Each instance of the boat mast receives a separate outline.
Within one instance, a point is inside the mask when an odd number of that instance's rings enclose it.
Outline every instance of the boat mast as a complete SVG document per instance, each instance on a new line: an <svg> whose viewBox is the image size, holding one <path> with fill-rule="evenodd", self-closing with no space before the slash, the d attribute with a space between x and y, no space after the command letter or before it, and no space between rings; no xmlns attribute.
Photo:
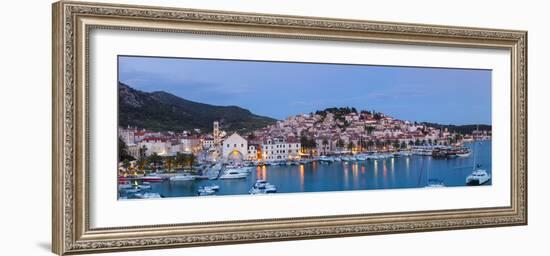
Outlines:
<svg viewBox="0 0 550 256"><path fill-rule="evenodd" d="M472 151L473 157L473 170L475 171L477 167L476 164L476 150L475 152L476 148L477 140L475 136L474 137L473 143L474 143ZM476 134L478 134L479 124L477 124L476 127Z"/></svg>

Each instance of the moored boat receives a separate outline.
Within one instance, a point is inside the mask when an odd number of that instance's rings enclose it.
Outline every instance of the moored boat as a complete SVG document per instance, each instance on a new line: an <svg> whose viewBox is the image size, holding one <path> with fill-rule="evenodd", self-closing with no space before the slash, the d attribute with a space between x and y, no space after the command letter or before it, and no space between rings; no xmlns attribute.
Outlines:
<svg viewBox="0 0 550 256"><path fill-rule="evenodd" d="M237 169L227 169L229 170L225 170L221 176L218 178L223 179L243 179L247 177L248 175L248 173L246 172L242 172Z"/></svg>
<svg viewBox="0 0 550 256"><path fill-rule="evenodd" d="M171 182L172 181L191 181L196 179L196 177L191 175L185 174L181 175L174 176L169 178Z"/></svg>
<svg viewBox="0 0 550 256"><path fill-rule="evenodd" d="M142 181L155 182L159 182L163 181L163 177L156 175L151 175L153 174L145 176L144 176L140 178Z"/></svg>
<svg viewBox="0 0 550 256"><path fill-rule="evenodd" d="M466 184L469 185L482 185L486 183L491 179L491 175L485 170L481 169L475 169L466 179Z"/></svg>
<svg viewBox="0 0 550 256"><path fill-rule="evenodd" d="M134 194L134 196L140 199L148 199L157 198L161 198L161 195L159 193L155 193L147 192L145 193L138 193Z"/></svg>

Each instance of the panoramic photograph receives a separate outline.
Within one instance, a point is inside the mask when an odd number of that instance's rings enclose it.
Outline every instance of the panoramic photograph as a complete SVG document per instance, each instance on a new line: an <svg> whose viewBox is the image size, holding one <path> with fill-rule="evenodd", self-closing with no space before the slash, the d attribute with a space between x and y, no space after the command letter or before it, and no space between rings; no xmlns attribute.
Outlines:
<svg viewBox="0 0 550 256"><path fill-rule="evenodd" d="M119 200L232 195L258 196L271 194L396 189L444 189L448 187L490 186L492 182L492 147L491 70L293 62L126 56L118 56L118 154L117 175Z"/></svg>

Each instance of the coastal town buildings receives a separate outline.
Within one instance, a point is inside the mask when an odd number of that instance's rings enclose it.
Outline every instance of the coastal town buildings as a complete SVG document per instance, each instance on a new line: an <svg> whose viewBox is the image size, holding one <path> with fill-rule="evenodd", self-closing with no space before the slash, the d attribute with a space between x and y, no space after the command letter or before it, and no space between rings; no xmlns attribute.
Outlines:
<svg viewBox="0 0 550 256"><path fill-rule="evenodd" d="M490 132L484 131L476 131L472 134L461 135L451 132L446 128L440 129L423 124L407 121L399 120L374 111L363 111L359 112L345 108L333 109L314 113L294 115L260 129L244 134L233 133L228 137L218 120L213 123L211 132L159 132L129 127L125 128L119 128L119 137L127 145L128 153L137 159L142 153L148 156L155 153L162 156L168 156L180 153L203 155L203 159L207 161L234 161L238 160L259 161L278 161L295 160L305 157L314 157L324 155L356 153L377 150L395 150L423 145L450 145L458 140L490 139Z"/></svg>

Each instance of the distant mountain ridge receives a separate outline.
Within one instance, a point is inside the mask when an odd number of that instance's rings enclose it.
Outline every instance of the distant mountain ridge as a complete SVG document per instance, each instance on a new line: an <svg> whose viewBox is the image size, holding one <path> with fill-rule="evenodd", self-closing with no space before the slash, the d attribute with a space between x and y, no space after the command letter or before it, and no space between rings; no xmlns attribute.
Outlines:
<svg viewBox="0 0 550 256"><path fill-rule="evenodd" d="M235 106L216 106L187 100L166 92L161 91L149 93L137 90L126 84L118 82L119 120L119 126L134 126L154 131L175 131L180 132L184 130L191 130L196 128L206 131L211 131L213 121L220 121L224 130L244 132L250 131L261 128L274 123L276 120L272 118L256 115L245 109Z"/></svg>

